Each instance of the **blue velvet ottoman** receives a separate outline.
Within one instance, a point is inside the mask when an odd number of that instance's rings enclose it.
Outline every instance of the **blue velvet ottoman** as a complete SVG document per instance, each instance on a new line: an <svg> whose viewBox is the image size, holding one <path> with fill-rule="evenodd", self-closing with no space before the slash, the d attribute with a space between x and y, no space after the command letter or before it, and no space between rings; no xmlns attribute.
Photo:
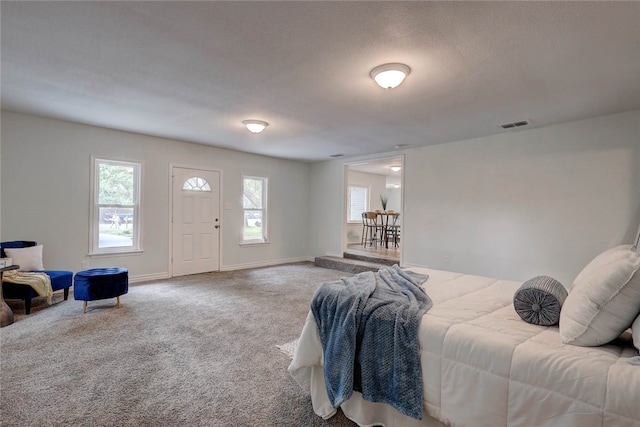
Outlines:
<svg viewBox="0 0 640 427"><path fill-rule="evenodd" d="M89 301L112 298L117 298L117 307L120 308L120 296L128 292L128 270L123 268L98 268L77 272L74 278L74 299L84 301L84 306L83 313L86 313L87 302Z"/></svg>

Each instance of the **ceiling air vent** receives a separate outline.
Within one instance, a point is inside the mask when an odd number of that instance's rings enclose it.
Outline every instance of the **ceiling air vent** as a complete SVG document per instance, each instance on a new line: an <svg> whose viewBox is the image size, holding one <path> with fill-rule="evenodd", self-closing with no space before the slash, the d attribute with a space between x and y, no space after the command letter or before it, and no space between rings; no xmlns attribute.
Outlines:
<svg viewBox="0 0 640 427"><path fill-rule="evenodd" d="M501 128L506 130L508 129L512 129L524 126L530 125L531 123L530 121L526 120L521 120L523 121L518 121L510 123L507 123L499 125Z"/></svg>
<svg viewBox="0 0 640 427"><path fill-rule="evenodd" d="M333 154L331 155L330 156L330 157L335 158L343 157L345 155L341 154Z"/></svg>

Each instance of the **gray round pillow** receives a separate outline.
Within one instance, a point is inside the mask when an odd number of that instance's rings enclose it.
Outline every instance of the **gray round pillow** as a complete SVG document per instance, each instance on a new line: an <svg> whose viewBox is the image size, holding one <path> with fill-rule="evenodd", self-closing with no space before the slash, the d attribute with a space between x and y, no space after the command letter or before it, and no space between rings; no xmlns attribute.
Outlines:
<svg viewBox="0 0 640 427"><path fill-rule="evenodd" d="M532 324L544 326L550 326L558 324L560 316L561 307L568 295L566 288L559 281L547 276L537 276L523 283L519 289L514 293L514 307L519 316L525 321Z"/></svg>

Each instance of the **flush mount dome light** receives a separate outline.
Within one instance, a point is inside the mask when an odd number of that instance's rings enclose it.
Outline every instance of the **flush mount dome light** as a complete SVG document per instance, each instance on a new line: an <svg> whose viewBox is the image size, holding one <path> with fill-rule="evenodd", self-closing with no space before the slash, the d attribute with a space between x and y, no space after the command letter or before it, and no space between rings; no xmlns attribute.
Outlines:
<svg viewBox="0 0 640 427"><path fill-rule="evenodd" d="M397 165L394 165L390 166L390 168L392 171L397 172L401 170L401 166Z"/></svg>
<svg viewBox="0 0 640 427"><path fill-rule="evenodd" d="M371 71L370 75L380 87L387 89L394 88L401 84L404 79L411 72L410 68L406 65L398 63L388 63L376 67Z"/></svg>
<svg viewBox="0 0 640 427"><path fill-rule="evenodd" d="M268 125L268 123L264 121L250 119L252 120L243 120L242 122L250 132L255 133L259 133L263 131Z"/></svg>

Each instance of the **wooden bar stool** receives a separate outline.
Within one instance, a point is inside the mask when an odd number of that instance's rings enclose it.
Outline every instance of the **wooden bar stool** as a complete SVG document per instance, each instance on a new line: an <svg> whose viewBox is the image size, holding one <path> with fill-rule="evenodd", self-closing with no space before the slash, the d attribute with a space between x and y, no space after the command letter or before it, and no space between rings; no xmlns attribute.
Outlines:
<svg viewBox="0 0 640 427"><path fill-rule="evenodd" d="M378 240L379 236L382 236L383 226L377 222L377 214L374 212L362 212L363 226L363 232L361 242L364 247L366 247L367 243L371 246L377 247Z"/></svg>

